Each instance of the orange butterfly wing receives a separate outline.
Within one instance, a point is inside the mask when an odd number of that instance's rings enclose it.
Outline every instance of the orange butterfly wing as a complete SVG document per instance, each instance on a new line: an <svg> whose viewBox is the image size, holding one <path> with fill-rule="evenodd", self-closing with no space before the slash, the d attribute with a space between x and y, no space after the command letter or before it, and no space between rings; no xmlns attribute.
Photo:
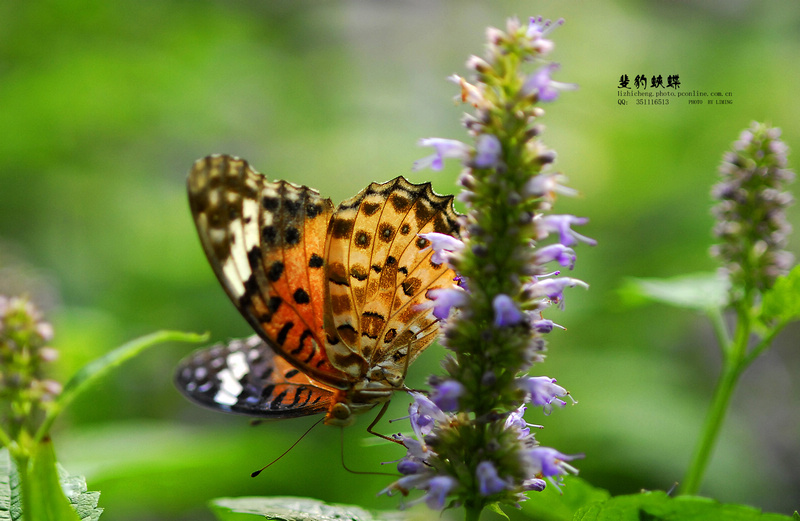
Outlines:
<svg viewBox="0 0 800 521"><path fill-rule="evenodd" d="M189 174L188 187L190 205L202 244L214 271L232 301L258 334L274 349L306 374L335 387L347 388L348 377L329 363L325 348L326 340L323 324L325 283L323 254L328 225L332 211L332 203L310 188L293 185L284 181L270 182L241 159L218 155L198 160Z"/></svg>

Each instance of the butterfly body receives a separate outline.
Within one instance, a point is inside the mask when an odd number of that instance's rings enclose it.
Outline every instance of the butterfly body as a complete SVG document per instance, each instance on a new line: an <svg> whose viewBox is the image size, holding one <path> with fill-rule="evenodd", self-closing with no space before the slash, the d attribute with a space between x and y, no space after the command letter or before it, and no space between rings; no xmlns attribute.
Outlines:
<svg viewBox="0 0 800 521"><path fill-rule="evenodd" d="M452 286L455 273L445 265L432 263L429 243L417 234L434 231L457 235L458 227L451 198L434 195L429 184L415 185L400 177L385 183L374 183L338 206L309 187L268 180L240 159L219 154L196 161L187 181L191 209L206 256L229 297L257 335L200 350L182 361L175 375L178 388L193 401L218 410L268 418L284 418L325 412L327 424L346 425L356 415L390 399L393 392L402 388L407 367L438 336L438 322L430 310L428 290Z"/></svg>

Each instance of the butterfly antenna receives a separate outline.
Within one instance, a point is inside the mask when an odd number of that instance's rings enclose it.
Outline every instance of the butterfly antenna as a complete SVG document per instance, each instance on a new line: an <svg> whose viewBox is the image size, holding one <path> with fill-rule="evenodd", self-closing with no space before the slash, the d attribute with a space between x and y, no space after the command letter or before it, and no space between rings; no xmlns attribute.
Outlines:
<svg viewBox="0 0 800 521"><path fill-rule="evenodd" d="M251 477L256 477L263 471L278 461L287 454L313 429L326 418L323 416L304 432L292 445L276 458L272 461L260 469L251 473Z"/></svg>
<svg viewBox="0 0 800 521"><path fill-rule="evenodd" d="M357 471L350 468L346 465L344 457L344 427L340 427L340 449L341 463L344 469L349 472L353 474L368 475L377 475L394 477L397 478L398 474L387 473L383 472L363 471Z"/></svg>

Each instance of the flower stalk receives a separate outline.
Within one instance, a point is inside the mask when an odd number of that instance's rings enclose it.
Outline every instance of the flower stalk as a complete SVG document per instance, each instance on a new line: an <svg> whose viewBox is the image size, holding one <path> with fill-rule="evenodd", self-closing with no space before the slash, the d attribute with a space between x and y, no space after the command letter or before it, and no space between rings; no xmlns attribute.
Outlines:
<svg viewBox="0 0 800 521"><path fill-rule="evenodd" d="M61 391L61 385L55 381L44 377L45 365L57 358L57 352L46 344L52 339L53 331L51 325L43 320L38 309L23 298L10 298L0 295L0 376L0 444L6 448L14 461L19 480L23 512L35 512L35 506L30 502L35 493L35 483L29 476L33 469L32 463L42 449L43 437L38 432L48 413L54 407L54 401Z"/></svg>
<svg viewBox="0 0 800 521"><path fill-rule="evenodd" d="M540 446L523 416L527 407L540 407L547 415L570 394L552 378L526 376L532 365L544 359L545 335L559 327L541 313L553 304L563 308L565 288L588 285L577 279L560 276L560 268L572 269L575 263L574 245L595 242L571 229L586 223L586 219L549 213L558 195L574 195L561 174L550 171L556 155L540 141L543 103L555 100L561 91L576 87L551 80L558 66L544 59L554 46L546 36L561 23L532 17L527 25L510 18L504 31L491 27L487 32L487 52L483 58L473 56L466 62L475 77L471 81L457 75L449 78L461 88L458 99L476 109L462 121L475 143L471 145L448 139L428 138L419 144L435 148L433 154L415 163L415 168L442 168L444 158L459 159L465 168L458 181L463 188L457 199L467 205L461 240L435 233L420 235L430 242L436 261L447 262L458 274L458 287L433 291L434 315L445 321L442 342L451 352L443 362L444 375L429 378L430 396L415 393L409 416L414 436L397 435L409 452L397 465L402 477L383 491L407 493L415 487L426 494L406 505L422 502L433 508L464 506L466 519L477 519L484 507L497 503L518 504L527 492L543 490L548 482L558 488L564 475L578 471L567 462L579 457Z"/></svg>
<svg viewBox="0 0 800 521"><path fill-rule="evenodd" d="M762 302L779 277L787 274L793 262L793 256L784 250L790 228L785 218L785 210L792 201L792 196L783 188L795 175L786 168L788 148L779 138L781 130L754 122L733 145L732 150L725 154L720 170L721 180L712 190L712 196L719 201L713 210L716 221L713 234L721 241L711 248L711 255L721 261L723 273L729 281L729 307L736 313L735 331L730 336L720 316L716 318L715 325L723 357L723 368L716 386L701 435L680 490L681 494L696 494L701 485L739 378L752 361L769 346L775 335L786 324L777 324L762 315ZM751 347L754 337L758 341Z"/></svg>

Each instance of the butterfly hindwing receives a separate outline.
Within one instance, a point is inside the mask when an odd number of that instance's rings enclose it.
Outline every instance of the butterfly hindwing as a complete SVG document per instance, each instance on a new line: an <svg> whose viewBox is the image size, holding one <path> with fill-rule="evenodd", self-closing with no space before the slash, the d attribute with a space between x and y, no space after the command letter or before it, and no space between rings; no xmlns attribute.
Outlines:
<svg viewBox="0 0 800 521"><path fill-rule="evenodd" d="M180 363L176 372L176 386L190 399L206 407L253 416L281 418L301 416L327 412L334 392L314 382L303 373L280 357L257 335L243 340L233 340L226 344L219 344L194 352Z"/></svg>
<svg viewBox="0 0 800 521"><path fill-rule="evenodd" d="M415 185L399 177L386 183L373 183L359 194L341 204L331 219L326 249L326 258L329 268L328 286L332 323L329 327L343 340L338 350L346 355L362 357L369 368L391 368L398 374L418 354L433 341L438 330L437 320L423 304L429 300L426 295L429 289L452 286L455 273L445 265L431 263L432 251L427 240L419 237L418 233L437 232L458 235L457 217L452 208L452 198L435 195L429 184ZM402 359L410 352L412 357L406 361Z"/></svg>

